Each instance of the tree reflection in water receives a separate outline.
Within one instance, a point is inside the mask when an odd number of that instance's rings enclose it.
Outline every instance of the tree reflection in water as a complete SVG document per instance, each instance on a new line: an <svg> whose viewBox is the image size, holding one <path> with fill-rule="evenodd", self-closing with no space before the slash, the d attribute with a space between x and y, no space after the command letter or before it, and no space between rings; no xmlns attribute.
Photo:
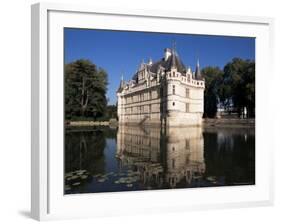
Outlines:
<svg viewBox="0 0 281 224"><path fill-rule="evenodd" d="M203 129L199 127L170 128L162 129L154 127L124 126L119 126L117 130L108 128L95 129L91 128L75 129L66 130L65 139L65 164L66 182L65 193L107 192L136 190L182 188L250 184L255 184L255 159L254 130L244 129ZM84 171L90 177L83 180L78 175ZM79 179L69 182L73 176Z"/></svg>

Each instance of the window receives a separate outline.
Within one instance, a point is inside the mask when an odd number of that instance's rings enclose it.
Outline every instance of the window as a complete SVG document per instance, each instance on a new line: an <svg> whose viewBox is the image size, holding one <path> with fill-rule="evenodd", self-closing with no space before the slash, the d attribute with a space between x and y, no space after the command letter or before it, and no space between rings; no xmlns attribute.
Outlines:
<svg viewBox="0 0 281 224"><path fill-rule="evenodd" d="M186 139L185 142L185 147L188 151L190 148L190 143L189 139Z"/></svg>
<svg viewBox="0 0 281 224"><path fill-rule="evenodd" d="M189 88L186 88L186 98L189 98L190 91Z"/></svg>
<svg viewBox="0 0 281 224"><path fill-rule="evenodd" d="M159 98L160 96L160 89L157 89L156 94L156 98Z"/></svg>
<svg viewBox="0 0 281 224"><path fill-rule="evenodd" d="M175 106L175 102L173 102L173 106Z"/></svg>
<svg viewBox="0 0 281 224"><path fill-rule="evenodd" d="M175 85L172 86L173 91L173 95L175 95Z"/></svg>
<svg viewBox="0 0 281 224"><path fill-rule="evenodd" d="M189 112L189 103L186 103L186 112Z"/></svg>

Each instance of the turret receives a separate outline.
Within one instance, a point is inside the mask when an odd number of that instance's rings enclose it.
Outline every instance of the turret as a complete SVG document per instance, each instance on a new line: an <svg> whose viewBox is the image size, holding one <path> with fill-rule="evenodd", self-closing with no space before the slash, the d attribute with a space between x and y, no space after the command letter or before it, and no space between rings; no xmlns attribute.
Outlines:
<svg viewBox="0 0 281 224"><path fill-rule="evenodd" d="M199 63L199 59L198 58L195 72L195 79L198 80L202 80L202 77Z"/></svg>
<svg viewBox="0 0 281 224"><path fill-rule="evenodd" d="M174 49L173 48L172 55L171 68L172 69L176 69L177 68L176 61L176 54Z"/></svg>
<svg viewBox="0 0 281 224"><path fill-rule="evenodd" d="M170 57L172 53L170 48L165 48L164 51L164 60L167 61L169 57Z"/></svg>
<svg viewBox="0 0 281 224"><path fill-rule="evenodd" d="M122 73L121 78L118 90L117 91L117 92L121 92L125 86L126 84L126 83L123 78L123 74Z"/></svg>

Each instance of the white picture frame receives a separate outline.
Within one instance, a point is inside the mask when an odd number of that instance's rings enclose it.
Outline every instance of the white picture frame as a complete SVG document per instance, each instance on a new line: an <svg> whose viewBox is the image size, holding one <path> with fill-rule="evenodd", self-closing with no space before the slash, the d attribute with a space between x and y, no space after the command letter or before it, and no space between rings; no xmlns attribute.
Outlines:
<svg viewBox="0 0 281 224"><path fill-rule="evenodd" d="M267 108L267 95L262 93L266 90L270 90L270 79L265 78L263 74L268 73L273 74L271 61L273 57L273 28L274 20L270 18L209 14L173 11L110 9L104 9L91 6L39 3L32 6L32 124L32 167L31 171L32 183L31 214L34 219L41 220L106 216L159 212L184 211L194 209L200 209L270 205L273 203L273 155L270 131L271 118ZM63 196L63 115L62 111L63 103L63 27L98 28L108 29L163 32L165 31L197 34L247 36L256 37L256 97L257 101L256 112L256 184L252 186L220 187L188 189L132 192L71 195ZM189 28L179 30L182 25Z"/></svg>

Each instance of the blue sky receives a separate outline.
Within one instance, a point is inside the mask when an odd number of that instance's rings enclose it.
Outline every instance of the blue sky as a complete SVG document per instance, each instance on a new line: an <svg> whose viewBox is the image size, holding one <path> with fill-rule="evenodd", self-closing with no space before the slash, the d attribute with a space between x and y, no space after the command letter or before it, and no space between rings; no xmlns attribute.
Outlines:
<svg viewBox="0 0 281 224"><path fill-rule="evenodd" d="M151 57L153 61L157 61L163 57L164 48L171 47L174 41L176 44L176 50L186 66L191 66L193 71L199 56L201 69L207 66L218 66L222 68L235 57L239 57L245 59L255 59L255 38L219 36L158 33L137 32L117 31L96 30L88 29L65 28L64 32L65 46L65 63L73 62L78 59L88 59L98 66L106 70L108 74L108 80L109 82L107 96L110 99L109 104L116 104L116 91L119 85L121 75L124 74L124 79L128 80L132 77L142 60L147 61Z"/></svg>

